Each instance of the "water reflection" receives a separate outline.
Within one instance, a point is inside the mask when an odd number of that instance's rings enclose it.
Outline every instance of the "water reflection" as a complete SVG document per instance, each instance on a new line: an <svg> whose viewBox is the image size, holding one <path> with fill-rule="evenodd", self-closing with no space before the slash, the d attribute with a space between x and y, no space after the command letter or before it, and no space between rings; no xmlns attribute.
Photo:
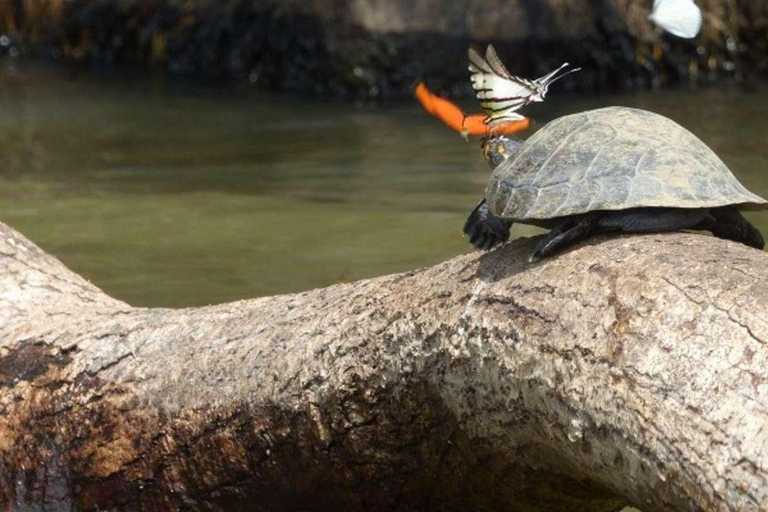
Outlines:
<svg viewBox="0 0 768 512"><path fill-rule="evenodd" d="M488 173L475 143L466 143L411 104L364 110L346 104L167 85L160 87L151 80L120 77L88 78L50 69L24 69L0 74L0 217L110 293L135 305L194 305L294 291L431 264L469 249L459 231L466 215L483 190ZM768 120L756 112L765 110L767 92L745 94L714 91L682 92L590 99L555 98L531 111L541 124L560 114L612 104L636 106L660 112L690 128L716 150L753 192L768 196ZM752 214L751 219L768 232L768 214ZM517 225L512 236L536 231Z"/></svg>

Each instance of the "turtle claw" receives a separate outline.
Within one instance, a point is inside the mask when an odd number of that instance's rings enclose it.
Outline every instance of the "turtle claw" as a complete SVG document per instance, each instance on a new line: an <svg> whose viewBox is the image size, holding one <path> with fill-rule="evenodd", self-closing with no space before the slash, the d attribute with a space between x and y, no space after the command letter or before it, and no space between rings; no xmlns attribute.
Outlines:
<svg viewBox="0 0 768 512"><path fill-rule="evenodd" d="M487 233L486 236L485 243L481 244L480 249L487 251L498 245L502 244L505 240L495 235L496 234Z"/></svg>
<svg viewBox="0 0 768 512"><path fill-rule="evenodd" d="M511 222L494 216L490 211L484 199L477 205L468 218L462 231L469 237L469 241L475 248L486 251L508 240Z"/></svg>
<svg viewBox="0 0 768 512"><path fill-rule="evenodd" d="M470 244L476 247L479 245L480 239L484 234L482 230L479 225L474 225L469 232L465 233L468 235Z"/></svg>

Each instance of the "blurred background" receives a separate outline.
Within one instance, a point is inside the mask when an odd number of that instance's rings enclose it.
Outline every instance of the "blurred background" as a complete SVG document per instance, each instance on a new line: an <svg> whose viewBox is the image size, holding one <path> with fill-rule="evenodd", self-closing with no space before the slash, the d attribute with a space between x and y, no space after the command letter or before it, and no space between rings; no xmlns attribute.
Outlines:
<svg viewBox="0 0 768 512"><path fill-rule="evenodd" d="M563 114L610 105L636 106L661 113L686 126L714 149L751 191L768 197L768 3L764 0L696 0L703 13L703 31L692 41L662 33L647 20L652 0L218 0L0 0L0 217L111 294L138 306L191 306L300 290L429 265L470 249L460 232L465 218L483 192L489 174L476 141L466 141L420 110L410 90L418 78L471 113L480 110L469 89L466 46L493 42L511 72L534 78L568 60L583 70L554 85L546 101L524 111L540 125ZM766 233L768 214L748 215ZM537 233L532 229L515 226L512 237Z"/></svg>

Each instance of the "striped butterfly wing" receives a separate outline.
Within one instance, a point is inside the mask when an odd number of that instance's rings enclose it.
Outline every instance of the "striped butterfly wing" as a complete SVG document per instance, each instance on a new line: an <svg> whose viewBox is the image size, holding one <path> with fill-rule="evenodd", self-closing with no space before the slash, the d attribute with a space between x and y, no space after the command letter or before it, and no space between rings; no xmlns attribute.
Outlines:
<svg viewBox="0 0 768 512"><path fill-rule="evenodd" d="M473 48L469 48L469 69L471 73L471 82L481 106L489 116L485 124L493 125L525 119L522 115L515 113L518 109L530 103L532 98L537 92L538 85L533 82L510 74L498 57L493 47L489 44L484 58Z"/></svg>

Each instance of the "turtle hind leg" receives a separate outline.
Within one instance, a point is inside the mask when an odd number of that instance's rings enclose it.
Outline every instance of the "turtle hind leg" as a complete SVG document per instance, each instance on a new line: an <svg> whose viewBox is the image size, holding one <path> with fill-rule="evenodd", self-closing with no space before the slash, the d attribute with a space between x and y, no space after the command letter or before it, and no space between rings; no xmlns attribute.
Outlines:
<svg viewBox="0 0 768 512"><path fill-rule="evenodd" d="M596 219L593 215L581 215L583 216L573 217L566 220L541 239L534 248L529 257L529 262L535 262L581 240L586 238L595 232L598 226Z"/></svg>
<svg viewBox="0 0 768 512"><path fill-rule="evenodd" d="M682 229L706 229L698 227L708 216L708 209L658 208L636 208L632 209L611 211L600 211L589 214L571 218L566 220L538 242L530 256L529 261L536 261L563 248L598 232L607 232L646 233L675 231Z"/></svg>
<svg viewBox="0 0 768 512"><path fill-rule="evenodd" d="M489 250L495 246L504 242L509 239L512 222L502 219L493 215L490 211L484 199L476 206L469 216L462 230L469 238L470 243L475 247L482 250Z"/></svg>
<svg viewBox="0 0 768 512"><path fill-rule="evenodd" d="M705 229L698 226L707 221L709 209L677 208L664 208L650 207L648 208L636 208L632 209L600 212L598 221L601 231L620 231L628 233L647 233L675 231L685 229Z"/></svg>
<svg viewBox="0 0 768 512"><path fill-rule="evenodd" d="M716 208L712 208L710 211L711 220L708 225L702 228L712 231L713 235L719 238L735 241L759 249L763 249L765 245L764 239L760 231L751 224L739 211L735 205Z"/></svg>
<svg viewBox="0 0 768 512"><path fill-rule="evenodd" d="M736 241L761 250L764 246L764 241L761 234L738 210L735 205L708 209L668 208L641 208L619 211L603 212L599 219L599 226L601 231L619 230L625 232L634 233L673 231L683 229L710 230L716 237Z"/></svg>

